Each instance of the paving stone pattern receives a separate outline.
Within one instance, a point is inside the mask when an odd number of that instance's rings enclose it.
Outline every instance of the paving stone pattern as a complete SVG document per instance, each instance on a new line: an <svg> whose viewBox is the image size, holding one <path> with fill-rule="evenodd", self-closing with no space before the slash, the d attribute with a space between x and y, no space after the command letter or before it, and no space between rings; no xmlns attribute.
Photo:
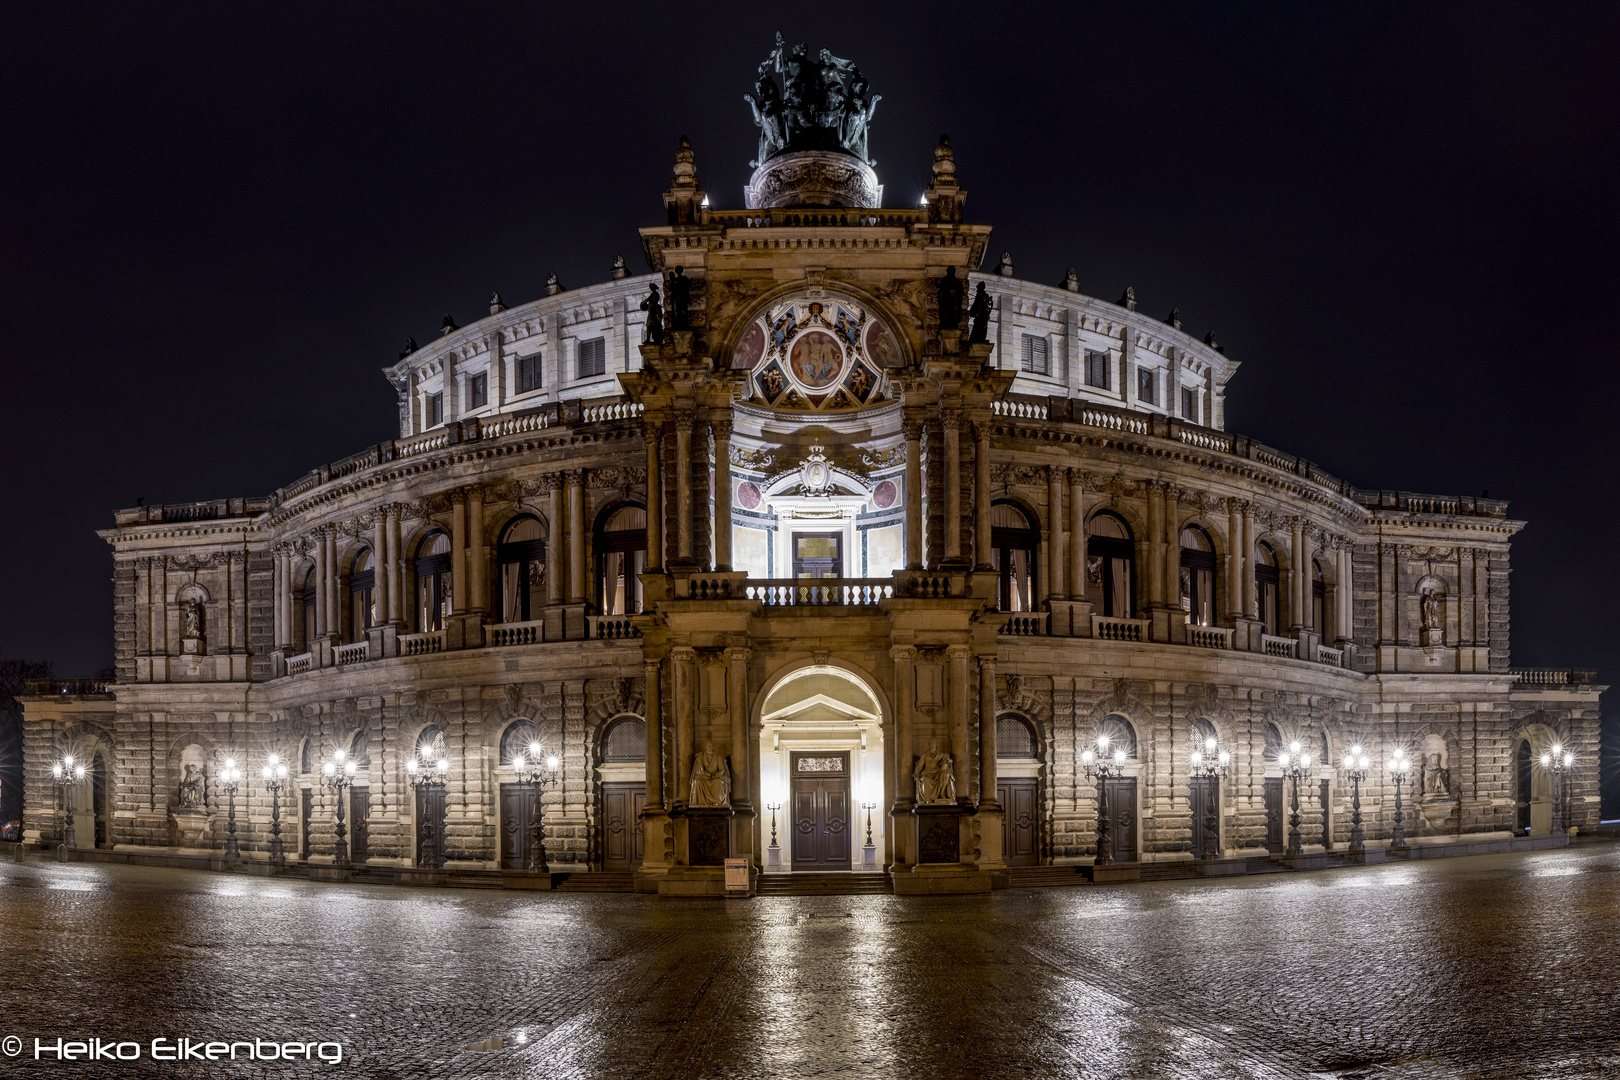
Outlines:
<svg viewBox="0 0 1620 1080"><path fill-rule="evenodd" d="M60 1064L0 1059L0 1075L293 1077L848 1077L1585 1078L1620 1076L1616 975L1620 970L1620 846L1597 844L1556 851L1456 859L1244 880L1013 890L982 897L820 896L677 902L636 895L535 895L320 884L139 867L46 862L0 863L0 910L5 914L1 1035L55 1037L341 1040L343 1065Z"/></svg>

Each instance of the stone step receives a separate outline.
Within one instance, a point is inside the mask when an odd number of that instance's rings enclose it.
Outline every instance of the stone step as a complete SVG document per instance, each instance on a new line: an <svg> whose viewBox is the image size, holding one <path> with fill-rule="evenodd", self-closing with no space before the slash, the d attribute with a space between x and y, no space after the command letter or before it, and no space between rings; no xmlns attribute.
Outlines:
<svg viewBox="0 0 1620 1080"><path fill-rule="evenodd" d="M843 895L871 895L893 893L893 885L887 873L801 872L762 874L757 879L757 893L763 896Z"/></svg>
<svg viewBox="0 0 1620 1080"><path fill-rule="evenodd" d="M578 892L635 892L635 883L634 874L629 872L600 872L572 873L557 886L557 891Z"/></svg>
<svg viewBox="0 0 1620 1080"><path fill-rule="evenodd" d="M1007 869L1008 886L1013 888L1079 885L1088 884L1087 880L1080 872L1076 865L1058 866L1016 867Z"/></svg>

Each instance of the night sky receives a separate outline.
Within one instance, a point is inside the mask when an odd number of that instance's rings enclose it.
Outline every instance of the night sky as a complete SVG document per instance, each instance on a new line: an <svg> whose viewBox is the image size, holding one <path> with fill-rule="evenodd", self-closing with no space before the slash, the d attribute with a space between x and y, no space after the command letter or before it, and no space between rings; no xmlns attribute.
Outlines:
<svg viewBox="0 0 1620 1080"><path fill-rule="evenodd" d="M676 140L688 133L714 205L738 206L757 138L743 97L777 30L857 61L881 95L871 145L889 206L915 205L940 132L951 134L973 221L995 225L987 266L1008 249L1020 277L1056 284L1073 265L1085 293L1111 300L1133 284L1141 308L1160 317L1179 306L1188 332L1213 332L1242 367L1229 387L1228 426L1369 488L1503 496L1529 525L1513 546L1514 665L1598 667L1611 680L1620 639L1616 436L1617 176L1620 172L1620 6L1396 6L1349 18L1318 10L1087 6L794 5L813 17L718 5L538 5L12 5L0 31L0 278L6 317L5 529L0 531L0 655L51 660L61 675L92 674L112 664L110 551L95 534L120 506L264 494L310 469L397 434L393 392L381 376L407 334L430 341L444 312L470 323L497 289L510 305L537 297L552 270L570 287L605 280L615 253L645 271L635 227L659 222Z"/></svg>

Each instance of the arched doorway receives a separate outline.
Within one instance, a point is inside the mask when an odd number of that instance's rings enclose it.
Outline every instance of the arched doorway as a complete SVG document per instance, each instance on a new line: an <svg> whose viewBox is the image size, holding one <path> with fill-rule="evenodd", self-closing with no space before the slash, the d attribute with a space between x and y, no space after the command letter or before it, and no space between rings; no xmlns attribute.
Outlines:
<svg viewBox="0 0 1620 1080"><path fill-rule="evenodd" d="M603 871L625 872L635 869L643 861L644 833L639 824L646 801L646 722L641 716L627 714L610 719L603 729L599 746L600 813L601 829L599 859Z"/></svg>
<svg viewBox="0 0 1620 1080"><path fill-rule="evenodd" d="M1002 821L1003 858L1008 866L1031 866L1039 864L1039 806L1040 742L1034 725L1019 713L1005 713L998 716L996 729L997 799L1003 810Z"/></svg>
<svg viewBox="0 0 1620 1080"><path fill-rule="evenodd" d="M838 666L812 663L781 675L762 695L759 716L761 780L765 812L760 818L760 843L767 872L876 870L891 859L885 812L889 797L885 778L882 703L864 677Z"/></svg>
<svg viewBox="0 0 1620 1080"><path fill-rule="evenodd" d="M1514 768L1515 834L1522 836L1548 835L1552 830L1553 788L1551 775L1540 763L1540 754L1549 749L1557 740L1556 733L1540 724L1526 729L1515 742L1513 758Z"/></svg>

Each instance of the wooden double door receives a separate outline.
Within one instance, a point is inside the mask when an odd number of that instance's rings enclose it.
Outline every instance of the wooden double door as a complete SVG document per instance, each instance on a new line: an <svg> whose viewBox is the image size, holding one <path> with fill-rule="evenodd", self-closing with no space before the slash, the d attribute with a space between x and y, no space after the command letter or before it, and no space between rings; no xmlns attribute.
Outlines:
<svg viewBox="0 0 1620 1080"><path fill-rule="evenodd" d="M640 866L643 860L644 832L640 824L640 818L646 803L646 782L607 782L602 785L603 820L601 860L604 871L628 871Z"/></svg>
<svg viewBox="0 0 1620 1080"><path fill-rule="evenodd" d="M997 780L997 800L1002 808L1002 841L1003 859L1008 866L1032 866L1038 863L1037 834L1037 781L1032 777Z"/></svg>
<svg viewBox="0 0 1620 1080"><path fill-rule="evenodd" d="M1138 862L1138 830L1136 781L1135 777L1114 777L1105 780L1112 845L1112 859L1117 862Z"/></svg>
<svg viewBox="0 0 1620 1080"><path fill-rule="evenodd" d="M1265 777L1263 790L1266 828L1266 844L1268 853L1281 854L1285 851L1284 828L1285 815L1284 782L1282 777Z"/></svg>
<svg viewBox="0 0 1620 1080"><path fill-rule="evenodd" d="M850 793L849 752L806 752L790 753L790 792L791 868L794 872L851 870L854 823Z"/></svg>
<svg viewBox="0 0 1620 1080"><path fill-rule="evenodd" d="M523 871L528 868L529 849L533 826L540 821L542 790L539 785L523 783L500 784L501 814L501 834L500 863L502 869Z"/></svg>
<svg viewBox="0 0 1620 1080"><path fill-rule="evenodd" d="M369 828L370 804L368 787L350 787L349 792L349 809L348 838L351 863L362 864L366 862L369 856Z"/></svg>
<svg viewBox="0 0 1620 1080"><path fill-rule="evenodd" d="M446 794L444 784L424 784L416 789L416 814L415 847L411 855L411 863L416 866L421 858L424 838L429 829L433 833L430 855L434 866L442 866L446 854L445 820Z"/></svg>

